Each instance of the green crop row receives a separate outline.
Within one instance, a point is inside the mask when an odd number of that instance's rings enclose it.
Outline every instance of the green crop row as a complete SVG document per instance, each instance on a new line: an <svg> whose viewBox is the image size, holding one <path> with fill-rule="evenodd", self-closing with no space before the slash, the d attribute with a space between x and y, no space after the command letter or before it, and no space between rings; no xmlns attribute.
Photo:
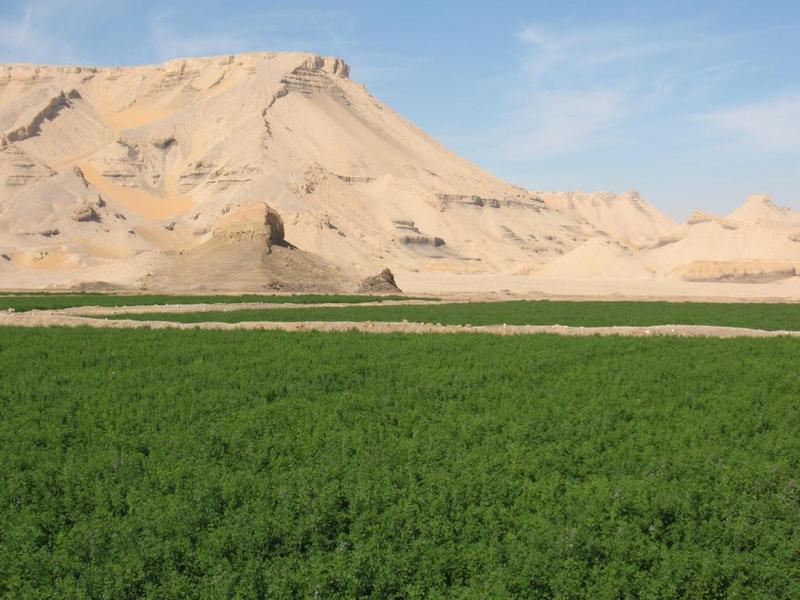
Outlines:
<svg viewBox="0 0 800 600"><path fill-rule="evenodd" d="M0 328L0 598L723 598L800 598L800 340L716 339L455 335L183 331Z"/></svg>
<svg viewBox="0 0 800 600"><path fill-rule="evenodd" d="M126 315L127 319L177 321L181 322L304 321L371 321L398 322L403 320L428 323L485 325L505 324L518 325L622 326L651 326L664 324L711 325L754 328L769 330L800 330L800 304L675 303L664 302L534 301L497 302L424 305L345 307L320 307L171 314L169 313Z"/></svg>
<svg viewBox="0 0 800 600"><path fill-rule="evenodd" d="M227 295L125 295L90 293L74 294L49 294L20 294L0 295L0 310L13 309L17 311L38 310L48 310L84 306L101 306L106 307L189 304L252 303L250 302L303 304L326 303L351 303L378 302L390 300L406 300L414 298L397 295L370 296L364 295L309 294L303 295L269 295L263 294Z"/></svg>

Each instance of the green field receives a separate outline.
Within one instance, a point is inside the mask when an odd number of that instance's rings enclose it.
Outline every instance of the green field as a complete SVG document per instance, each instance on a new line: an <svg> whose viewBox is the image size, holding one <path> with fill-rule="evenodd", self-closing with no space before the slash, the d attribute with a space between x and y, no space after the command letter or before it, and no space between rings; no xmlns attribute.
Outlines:
<svg viewBox="0 0 800 600"><path fill-rule="evenodd" d="M304 321L403 321L449 324L493 325L497 324L528 325L612 326L616 325L649 326L664 324L713 325L743 327L771 330L800 330L800 304L674 303L665 302L535 301L509 301L477 303L367 307L340 307L296 308L172 314L166 313L153 314L125 315L126 319L177 321L181 322Z"/></svg>
<svg viewBox="0 0 800 600"><path fill-rule="evenodd" d="M725 598L800 598L800 340L716 339L455 335L116 330L0 328L0 596L8 598Z"/></svg>
<svg viewBox="0 0 800 600"><path fill-rule="evenodd" d="M17 311L38 310L49 310L82 306L93 306L112 307L146 305L205 304L232 303L249 303L253 302L270 303L310 304L319 303L350 303L379 302L389 300L407 300L411 297L396 295L386 296L319 294L295 295L270 295L252 294L227 296L223 295L120 295L96 293L52 294L46 293L24 294L0 294L0 310L11 308Z"/></svg>

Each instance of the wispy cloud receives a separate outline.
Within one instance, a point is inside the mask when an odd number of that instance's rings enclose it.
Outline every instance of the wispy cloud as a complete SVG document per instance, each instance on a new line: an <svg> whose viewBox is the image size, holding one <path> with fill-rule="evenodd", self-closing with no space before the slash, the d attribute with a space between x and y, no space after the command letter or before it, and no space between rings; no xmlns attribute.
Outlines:
<svg viewBox="0 0 800 600"><path fill-rule="evenodd" d="M520 48L519 70L508 98L504 124L495 129L495 145L504 147L520 161L557 156L593 149L619 147L647 135L646 128L674 117L685 103L703 103L721 86L749 67L746 62L731 59L725 49L741 38L729 34L724 36L704 35L688 26L673 25L669 30L657 27L639 28L619 25L568 27L529 23L517 32ZM748 114L720 114L707 116L721 126L734 122L756 122L758 117Z"/></svg>
<svg viewBox="0 0 800 600"><path fill-rule="evenodd" d="M800 150L800 92L794 92L775 98L711 112L700 116L699 120L711 126L718 131L732 135L741 141L764 150Z"/></svg>
<svg viewBox="0 0 800 600"><path fill-rule="evenodd" d="M681 81L666 69L643 71L632 64L647 58L649 65L657 58L671 54L691 45L676 39L661 42L655 34L615 26L567 29L536 25L527 25L519 31L517 36L521 43L520 71L511 98L503 144L508 152L531 158L557 155L620 143L623 139L613 131L670 99Z"/></svg>
<svg viewBox="0 0 800 600"><path fill-rule="evenodd" d="M662 44L637 40L635 32L615 27L608 28L558 29L541 25L528 25L518 32L518 38L527 48L524 64L529 74L537 77L564 66L572 70L580 68L596 67L634 59L645 55L668 51L671 44Z"/></svg>

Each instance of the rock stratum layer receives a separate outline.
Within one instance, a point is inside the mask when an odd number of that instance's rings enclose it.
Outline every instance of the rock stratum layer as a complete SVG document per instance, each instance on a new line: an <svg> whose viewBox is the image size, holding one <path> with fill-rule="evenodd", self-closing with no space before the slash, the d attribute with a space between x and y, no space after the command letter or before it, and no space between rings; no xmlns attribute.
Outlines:
<svg viewBox="0 0 800 600"><path fill-rule="evenodd" d="M0 65L0 288L112 286L170 290L353 290L364 277L388 267L400 277L498 274L549 279L680 279L684 281L768 281L796 277L800 256L800 217L759 196L724 220L704 214L679 227L636 194L534 192L505 183L449 151L348 78L351 70L341 59L302 53L257 53L232 56L177 60L155 66L115 68Z"/></svg>

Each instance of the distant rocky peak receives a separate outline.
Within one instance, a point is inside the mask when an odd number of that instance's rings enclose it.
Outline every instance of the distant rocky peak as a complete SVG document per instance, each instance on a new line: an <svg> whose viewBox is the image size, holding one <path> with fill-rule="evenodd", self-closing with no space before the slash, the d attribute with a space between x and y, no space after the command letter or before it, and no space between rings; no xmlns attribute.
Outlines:
<svg viewBox="0 0 800 600"><path fill-rule="evenodd" d="M699 210L694 210L691 214L686 223L690 225L710 222L719 222L721 217Z"/></svg>
<svg viewBox="0 0 800 600"><path fill-rule="evenodd" d="M326 57L315 55L308 58L303 65L304 68L322 71L331 75L343 78L349 78L350 72L350 68L343 59L336 57L328 56Z"/></svg>
<svg viewBox="0 0 800 600"><path fill-rule="evenodd" d="M618 196L620 199L628 201L634 203L638 203L642 202L642 198L641 193L635 190L630 190Z"/></svg>
<svg viewBox="0 0 800 600"><path fill-rule="evenodd" d="M744 204L745 205L763 205L769 207L773 207L778 208L775 204L770 196L763 194L754 194L749 196L748 196Z"/></svg>

